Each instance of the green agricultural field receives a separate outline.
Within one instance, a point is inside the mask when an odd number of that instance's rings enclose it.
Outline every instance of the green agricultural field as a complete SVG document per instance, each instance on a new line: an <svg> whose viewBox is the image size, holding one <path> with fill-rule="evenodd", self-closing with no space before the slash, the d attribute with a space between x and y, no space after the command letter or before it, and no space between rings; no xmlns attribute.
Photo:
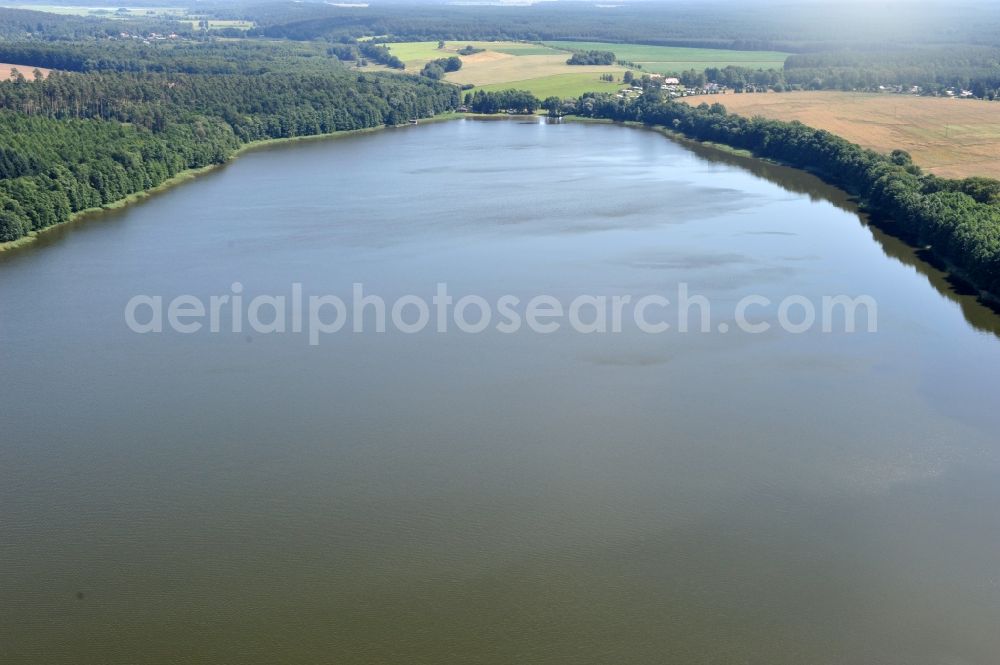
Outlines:
<svg viewBox="0 0 1000 665"><path fill-rule="evenodd" d="M600 74L592 73L568 74L559 74L543 77L503 83L496 83L482 86L481 90L494 91L510 89L528 90L541 99L551 96L563 98L575 98L587 92L615 92L624 85L619 82L609 82L600 80ZM620 72L615 74L620 77Z"/></svg>
<svg viewBox="0 0 1000 665"><path fill-rule="evenodd" d="M460 49L467 45L472 45L473 47L495 52L518 56L545 55L552 55L563 54L562 50L534 43L518 42L461 41L448 41L445 46L449 48Z"/></svg>
<svg viewBox="0 0 1000 665"><path fill-rule="evenodd" d="M438 41L427 41L423 42L410 42L390 43L384 44L390 49L391 53L406 63L408 68L412 67L411 63L415 64L420 63L421 65L426 62L437 58L446 57L455 54L452 52L447 52L443 50L438 50Z"/></svg>
<svg viewBox="0 0 1000 665"><path fill-rule="evenodd" d="M757 69L781 68L788 54L782 52L760 51L738 51L732 50L657 46L588 42L553 41L544 43L548 46L571 50L601 50L614 52L618 59L642 64L644 70L662 73L675 73L689 69L702 70L708 67L721 67L733 65Z"/></svg>

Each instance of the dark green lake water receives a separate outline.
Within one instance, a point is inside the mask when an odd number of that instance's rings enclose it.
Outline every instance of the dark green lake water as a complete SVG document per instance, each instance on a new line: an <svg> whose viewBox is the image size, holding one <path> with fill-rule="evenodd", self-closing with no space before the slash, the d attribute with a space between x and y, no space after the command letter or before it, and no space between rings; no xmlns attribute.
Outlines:
<svg viewBox="0 0 1000 665"><path fill-rule="evenodd" d="M990 664L1000 662L1000 324L988 310L950 293L941 275L916 261L911 250L864 224L842 195L801 173L684 147L653 133L606 126L461 121L264 150L144 203L52 231L32 247L0 256L0 662L7 664L539 663ZM429 298L440 281L456 295L673 294L681 281L725 313L743 295L870 295L878 301L878 333L644 334L630 327L620 334L334 333L311 347L302 334L132 334L123 321L124 304L135 294L226 294L236 280L248 294L285 294L296 281L309 293L349 295L353 281L388 299L412 292Z"/></svg>

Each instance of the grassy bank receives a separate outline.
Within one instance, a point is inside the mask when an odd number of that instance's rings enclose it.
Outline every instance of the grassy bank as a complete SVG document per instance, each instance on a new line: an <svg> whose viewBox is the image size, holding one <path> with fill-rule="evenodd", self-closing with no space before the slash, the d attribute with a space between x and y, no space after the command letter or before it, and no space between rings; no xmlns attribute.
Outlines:
<svg viewBox="0 0 1000 665"><path fill-rule="evenodd" d="M184 170L165 180L156 186L127 196L99 207L89 208L72 213L66 220L29 233L15 240L0 243L0 253L30 245L40 235L52 229L59 228L85 217L104 211L118 209L141 201L153 195L167 190L227 164L245 153L270 146L307 141L328 140L393 129L393 127L381 126L355 130L313 135L261 140L247 143L238 148L222 163ZM430 118L420 119L418 125L429 124L462 118L465 114L453 113L445 113ZM399 127L408 127L411 125L402 125Z"/></svg>
<svg viewBox="0 0 1000 665"><path fill-rule="evenodd" d="M623 86L620 82L622 72L608 68L606 72L565 73L535 78L483 85L478 88L488 91L498 91L510 89L527 90L540 99L552 96L563 98L576 98L588 92L615 92ZM615 81L605 81L600 78L603 73L609 73L615 76Z"/></svg>

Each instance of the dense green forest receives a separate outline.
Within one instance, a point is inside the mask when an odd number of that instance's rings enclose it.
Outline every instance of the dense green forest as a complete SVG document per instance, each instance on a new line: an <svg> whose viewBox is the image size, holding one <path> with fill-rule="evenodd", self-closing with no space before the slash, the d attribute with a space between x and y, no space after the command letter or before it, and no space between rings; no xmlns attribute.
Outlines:
<svg viewBox="0 0 1000 665"><path fill-rule="evenodd" d="M503 112L532 113L542 104L534 95L527 91L517 90L507 90L492 92L478 90L474 92L466 94L464 102L469 111L476 113L490 114Z"/></svg>
<svg viewBox="0 0 1000 665"><path fill-rule="evenodd" d="M462 60L456 56L451 56L446 58L440 58L426 63L421 72L421 75L437 80L443 79L446 73L457 71L461 69L462 65Z"/></svg>
<svg viewBox="0 0 1000 665"><path fill-rule="evenodd" d="M785 85L810 89L871 90L883 86L919 87L926 93L939 93L949 88L970 90L976 97L994 99L1000 94L1000 48L968 46L954 46L946 48L912 48L880 49L792 55L786 60L783 75Z"/></svg>
<svg viewBox="0 0 1000 665"><path fill-rule="evenodd" d="M156 186L182 170L225 162L240 146L255 140L304 136L396 124L454 109L459 104L459 88L423 78L353 73L340 69L310 74L270 73L251 75L231 75L98 72L54 75L41 81L0 82L0 241L9 241L67 218L73 212L105 204Z"/></svg>
<svg viewBox="0 0 1000 665"><path fill-rule="evenodd" d="M180 171L224 162L241 146L257 140L303 136L397 124L456 108L459 102L460 89L428 79L388 74L361 74L343 67L327 44L203 38L152 41L121 36L132 20L108 20L0 10L0 36L0 60L56 69L50 77L36 81L27 67L21 78L0 82L0 241L9 241L68 218L73 212L107 204L158 185ZM352 53L387 54L382 44L351 44ZM145 32L162 26L161 19L137 20Z"/></svg>
<svg viewBox="0 0 1000 665"><path fill-rule="evenodd" d="M807 52L860 46L879 47L889 44L967 44L1000 46L1000 15L992 3L980 2L947 5L914 2L902 17L897 3L843 2L819 2L777 6L718 0L700 2L683 0L667 3L631 3L607 8L580 2L540 3L528 6L470 6L435 3L374 3L365 7L341 7L320 3L293 2L200 4L198 8L223 18L250 20L259 25L251 34L300 40L354 38L377 35L393 40L577 40Z"/></svg>
<svg viewBox="0 0 1000 665"><path fill-rule="evenodd" d="M158 72L212 74L259 74L269 72L326 72L336 65L336 56L324 44L251 40L162 41L147 44L137 40L104 38L100 40L56 41L27 40L0 42L0 62L29 63L34 66L73 72ZM351 50L353 60L357 50Z"/></svg>
<svg viewBox="0 0 1000 665"><path fill-rule="evenodd" d="M567 60L567 64L572 65L612 65L615 61L615 55L612 51L591 50L583 51L574 52L571 57Z"/></svg>
<svg viewBox="0 0 1000 665"><path fill-rule="evenodd" d="M381 44L366 41L357 43L356 47L360 55L377 63L385 65L391 68L403 70L406 66L399 58L391 53L388 48Z"/></svg>
<svg viewBox="0 0 1000 665"><path fill-rule="evenodd" d="M66 220L73 212L107 204L132 194L152 188L182 170L221 162L239 145L235 135L219 119L197 118L186 124L173 124L158 133L119 123L91 120L60 121L42 117L30 117L3 110L0 114L0 164L0 241L16 240L30 232Z"/></svg>
<svg viewBox="0 0 1000 665"><path fill-rule="evenodd" d="M458 106L459 88L423 78L334 72L322 74L213 75L104 73L55 74L41 81L0 83L0 108L55 119L95 119L125 122L158 132L171 123L187 121L193 114L223 119L241 141L297 136L399 123L415 118L425 117Z"/></svg>

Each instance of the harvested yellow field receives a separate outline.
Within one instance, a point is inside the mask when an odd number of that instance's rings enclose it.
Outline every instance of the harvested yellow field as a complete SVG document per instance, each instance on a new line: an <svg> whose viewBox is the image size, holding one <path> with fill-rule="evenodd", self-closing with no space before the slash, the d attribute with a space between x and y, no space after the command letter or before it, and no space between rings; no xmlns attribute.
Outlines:
<svg viewBox="0 0 1000 665"><path fill-rule="evenodd" d="M826 130L866 147L883 152L898 148L910 152L915 162L926 170L941 176L958 178L977 175L1000 178L1000 103L977 100L921 97L890 94L865 94L828 91L779 93L733 94L717 97L692 97L684 100L696 104L706 101L723 103L729 111L746 116L756 116L788 121L795 121Z"/></svg>
<svg viewBox="0 0 1000 665"><path fill-rule="evenodd" d="M29 65L10 64L0 63L0 80L8 80L15 70L29 80L34 78L33 70L38 69L42 73L44 77L48 77L52 70L46 68L36 67Z"/></svg>
<svg viewBox="0 0 1000 665"><path fill-rule="evenodd" d="M471 66L473 67L480 66L487 63L510 59L516 56L493 51L483 51L471 55L461 56L463 63L463 68Z"/></svg>

